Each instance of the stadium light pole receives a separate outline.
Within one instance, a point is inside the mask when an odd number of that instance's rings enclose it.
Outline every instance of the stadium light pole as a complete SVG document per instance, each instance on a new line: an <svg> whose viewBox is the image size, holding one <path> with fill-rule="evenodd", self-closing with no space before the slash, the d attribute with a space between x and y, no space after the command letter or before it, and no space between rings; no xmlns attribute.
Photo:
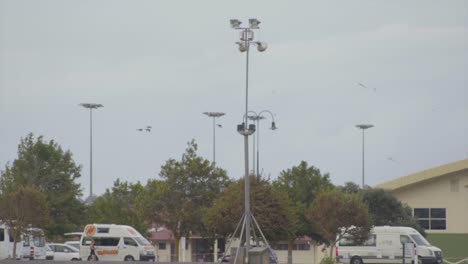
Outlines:
<svg viewBox="0 0 468 264"><path fill-rule="evenodd" d="M225 113L219 112L204 112L203 114L207 115L208 117L212 117L213 121L213 161L215 164L216 160L216 130L215 128L216 124L215 119L221 117L225 115Z"/></svg>
<svg viewBox="0 0 468 264"><path fill-rule="evenodd" d="M262 111L258 113L258 114L253 111L249 111L249 113L253 113L253 115L249 115L248 118L253 121L256 122L257 133L256 134L256 156L257 154L256 165L255 162L255 158L253 166L257 165L256 166L256 176L258 177L260 176L259 169L259 165L260 161L259 157L260 143L260 121L266 118L267 117L263 116L264 113L268 113L271 117L272 122L271 125L270 129L274 131L275 130L277 129L273 113L271 111L267 110L262 110ZM255 156L255 149L254 147L254 152L253 156ZM255 147L255 142L253 144ZM255 134L254 137L255 139Z"/></svg>
<svg viewBox="0 0 468 264"><path fill-rule="evenodd" d="M373 125L369 124L359 124L361 125L356 125L357 128L362 130L362 189L364 189L365 183L365 135L365 130L370 128L374 127Z"/></svg>
<svg viewBox="0 0 468 264"><path fill-rule="evenodd" d="M91 150L93 149L92 146L93 146L92 142L92 130L93 132L92 125L92 111L93 109L97 109L104 106L102 104L90 103L82 103L79 105L90 110L90 192L89 196L90 200L93 194L93 171L92 160L93 162L92 155L93 151Z"/></svg>
<svg viewBox="0 0 468 264"><path fill-rule="evenodd" d="M240 52L246 52L245 91L245 113L243 122L237 126L237 131L244 136L244 152L245 174L245 209L244 216L245 236L245 256L248 262L248 252L251 247L250 244L251 222L252 216L250 210L250 185L248 149L248 136L252 135L255 131L255 124L249 124L248 113L248 99L249 77L249 58L250 48L252 45L256 46L258 51L263 53L267 48L267 44L259 41L254 41L254 30L259 29L260 21L254 18L250 18L248 27L241 27L242 22L237 19L231 19L230 22L232 28L240 31L240 41L236 43L238 46ZM237 259L238 253L236 253L236 257L234 261Z"/></svg>

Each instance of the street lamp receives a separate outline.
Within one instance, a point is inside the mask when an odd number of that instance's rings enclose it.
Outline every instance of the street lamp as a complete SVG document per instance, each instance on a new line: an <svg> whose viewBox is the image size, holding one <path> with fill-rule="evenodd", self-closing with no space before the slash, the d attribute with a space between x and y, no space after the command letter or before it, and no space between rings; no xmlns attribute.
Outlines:
<svg viewBox="0 0 468 264"><path fill-rule="evenodd" d="M270 251L272 251L261 231L256 220L250 211L250 186L248 148L248 137L254 133L256 129L255 124L249 124L248 111L248 98L249 76L249 58L250 46L252 45L256 46L259 52L264 52L267 48L267 44L263 42L254 41L254 30L259 28L260 21L254 18L250 18L248 27L241 27L242 22L237 19L231 19L230 22L232 28L240 31L240 41L236 43L238 46L240 52L246 52L246 60L245 99L245 113L243 122L237 126L237 131L244 136L244 152L245 174L245 210L243 218L240 222L243 222L240 234L240 242L242 242L243 231L245 226L245 257L248 263L249 258L248 253L250 247L251 219L255 224L263 238L263 239ZM237 263L237 259L240 247L240 245L236 251L236 255L234 259L234 263ZM234 234L238 231L236 230Z"/></svg>
<svg viewBox="0 0 468 264"><path fill-rule="evenodd" d="M216 139L215 126L215 119L221 117L225 115L225 113L219 112L204 112L203 114L207 115L208 117L212 117L213 119L213 161L215 164L216 158L216 144L215 137Z"/></svg>
<svg viewBox="0 0 468 264"><path fill-rule="evenodd" d="M256 137L254 134L254 143L253 141L254 148L253 152L254 152L253 156L255 157L255 140L256 140L257 147L257 151L256 172L257 177L261 176L260 175L259 170L259 156L260 128L260 121L266 118L261 114L268 113L271 117L272 123L270 129L272 130L276 130L277 128L274 120L274 116L271 111L267 110L262 110L262 111L257 114L257 113L253 111L248 112L254 114L247 117L258 124L256 126L257 130ZM255 168L255 158L253 160L253 165Z"/></svg>
<svg viewBox="0 0 468 264"><path fill-rule="evenodd" d="M373 125L369 124L359 124L361 125L356 125L357 128L362 130L362 189L364 189L365 183L365 147L364 149L365 139L364 135L365 130L370 128L374 127Z"/></svg>
<svg viewBox="0 0 468 264"><path fill-rule="evenodd" d="M82 103L79 105L90 110L90 187L89 202L91 202L93 191L93 187L92 182L93 184L93 180L92 159L92 111L93 109L97 109L104 106L102 104L90 103Z"/></svg>

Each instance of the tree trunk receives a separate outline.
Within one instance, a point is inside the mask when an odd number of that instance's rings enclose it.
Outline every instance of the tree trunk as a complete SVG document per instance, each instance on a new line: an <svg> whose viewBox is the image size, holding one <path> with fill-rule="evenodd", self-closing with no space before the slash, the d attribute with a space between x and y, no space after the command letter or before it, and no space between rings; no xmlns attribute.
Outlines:
<svg viewBox="0 0 468 264"><path fill-rule="evenodd" d="M16 238L14 238L13 245L13 250L12 254L13 256L12 255L13 260L16 260L16 251L17 247Z"/></svg>
<svg viewBox="0 0 468 264"><path fill-rule="evenodd" d="M287 262L288 264L292 264L292 253L295 239L288 241L288 251Z"/></svg>
<svg viewBox="0 0 468 264"><path fill-rule="evenodd" d="M331 243L330 250L330 258L333 259L333 250L334 252L333 248L334 250L334 245L332 244Z"/></svg>

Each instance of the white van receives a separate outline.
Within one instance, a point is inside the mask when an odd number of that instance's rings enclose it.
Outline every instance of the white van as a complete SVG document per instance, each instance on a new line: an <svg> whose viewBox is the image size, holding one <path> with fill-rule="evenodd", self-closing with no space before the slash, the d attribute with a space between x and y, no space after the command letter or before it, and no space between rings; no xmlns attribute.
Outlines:
<svg viewBox="0 0 468 264"><path fill-rule="evenodd" d="M32 260L46 260L47 252L47 248L45 239L45 235L43 230L39 228L28 228L23 236L23 257Z"/></svg>
<svg viewBox="0 0 468 264"><path fill-rule="evenodd" d="M13 252L14 242L13 237L10 236L10 234L9 229L7 225L1 224L0 227L0 260L11 259L13 256ZM23 248L22 250L23 245L22 241L17 241L16 244L16 258L20 260L22 253Z"/></svg>
<svg viewBox="0 0 468 264"><path fill-rule="evenodd" d="M94 241L95 247L95 252L99 261L131 261L135 260L146 261L155 261L155 250L151 243L132 227L131 226L110 224L90 224L85 227L83 235L80 242L80 255L82 260L87 260L90 256L90 246L92 241Z"/></svg>
<svg viewBox="0 0 468 264"><path fill-rule="evenodd" d="M402 263L403 259L404 243L412 243L415 247L415 251L418 256L418 263L428 263L439 264L443 263L442 251L438 248L431 245L419 232L412 228L408 227L384 226L377 226L372 229L367 241L360 245L356 245L346 234L342 239L337 242L336 249L336 255L338 262L347 264L378 263ZM411 263L412 259L408 252L405 255L405 263Z"/></svg>

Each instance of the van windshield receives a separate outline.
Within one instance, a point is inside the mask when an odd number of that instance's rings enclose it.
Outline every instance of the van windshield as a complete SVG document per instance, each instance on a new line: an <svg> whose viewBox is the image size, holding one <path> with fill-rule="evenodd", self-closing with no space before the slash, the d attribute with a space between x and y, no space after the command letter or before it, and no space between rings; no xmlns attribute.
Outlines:
<svg viewBox="0 0 468 264"><path fill-rule="evenodd" d="M142 246L147 246L152 244L148 241L148 240L143 237L134 237L134 238L138 243L138 244Z"/></svg>
<svg viewBox="0 0 468 264"><path fill-rule="evenodd" d="M418 246L430 246L430 244L425 238L418 234L412 234L410 235L411 237L415 242Z"/></svg>

